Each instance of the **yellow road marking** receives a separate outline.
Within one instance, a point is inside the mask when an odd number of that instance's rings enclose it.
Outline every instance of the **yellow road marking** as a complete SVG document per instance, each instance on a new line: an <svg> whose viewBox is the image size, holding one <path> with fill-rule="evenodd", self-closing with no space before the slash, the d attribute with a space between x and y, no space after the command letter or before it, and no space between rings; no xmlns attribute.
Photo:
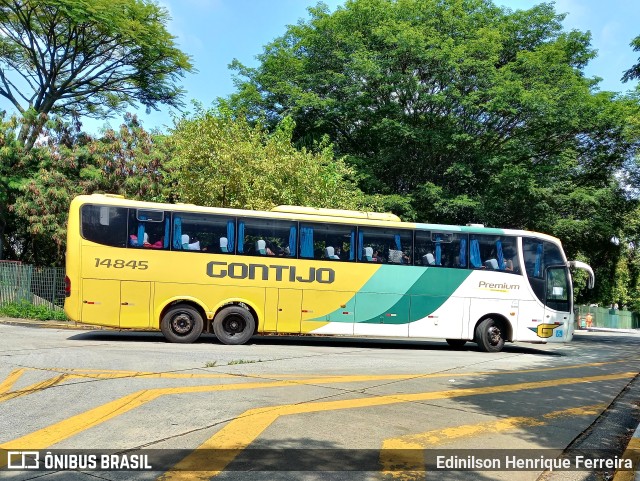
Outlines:
<svg viewBox="0 0 640 481"><path fill-rule="evenodd" d="M193 386L169 388L158 388L141 390L74 416L24 436L0 445L0 449L11 449L27 446L33 449L43 449L72 436L136 408L164 395L204 392L284 387L314 384L346 383L382 380L396 380L489 375L560 370L625 362L630 360L598 363L591 363L553 368L545 368L522 371L485 372L465 373L408 374L404 375L350 376L319 377L304 379L249 383L241 383L211 386ZM71 374L66 377L62 376L30 386L30 390L22 389L20 395L32 393L36 388L41 390L71 377L93 377L99 374L115 378L122 377L124 373L136 373L132 371L77 370L78 374ZM11 373L0 385L7 391L25 371L21 369ZM197 374L198 377L239 377L233 375ZM166 373L148 373L150 377L164 377ZM0 467L5 465L0 459ZM95 373L84 375L78 373ZM193 374L186 374L188 378ZM75 370L62 370L76 372Z"/></svg>
<svg viewBox="0 0 640 481"><path fill-rule="evenodd" d="M89 428L97 425L165 395L223 391L243 390L308 385L357 382L384 379L398 379L415 378L417 375L383 375L379 376L338 376L331 378L314 378L295 380L289 380L211 385L156 388L141 390L107 403L6 443L0 444L0 449L14 449L20 446L27 446L31 449L44 449L52 445ZM0 467L4 466L1 459Z"/></svg>
<svg viewBox="0 0 640 481"><path fill-rule="evenodd" d="M21 376L26 370L25 368L20 368L22 369L17 369L11 372L7 377L0 385L0 394L8 392L14 384Z"/></svg>
<svg viewBox="0 0 640 481"><path fill-rule="evenodd" d="M218 474L244 449L252 442L269 426L280 417L288 415L379 406L410 402L441 399L447 399L470 396L512 392L574 384L631 378L635 376L636 372L623 373L586 377L561 379L464 389L410 394L400 394L335 401L284 405L251 409L229 423L168 471L157 479L163 481L192 480L208 480ZM226 455L217 458L213 463L203 451L219 448ZM206 471L202 471L203 466L211 467ZM207 464L203 464L203 458L207 458Z"/></svg>
<svg viewBox="0 0 640 481"><path fill-rule="evenodd" d="M383 474L406 481L416 479L424 479L425 471L423 450L431 446L490 433L503 432L526 426L530 427L547 425L550 420L562 417L574 416L597 415L607 408L607 404L597 404L593 405L555 411L544 414L542 418L528 417L511 417L494 421L453 427L435 430L388 439L383 442L380 458Z"/></svg>
<svg viewBox="0 0 640 481"><path fill-rule="evenodd" d="M25 395L48 388L56 385L67 379L69 376L65 374L61 374L52 378L42 381L33 384L23 388L15 391L11 391L0 394L0 402L2 402L18 397Z"/></svg>
<svg viewBox="0 0 640 481"><path fill-rule="evenodd" d="M640 438L632 437L622 457L624 459L631 459L636 469L640 469ZM614 476L613 481L633 481L635 478L635 471L626 471L618 470Z"/></svg>
<svg viewBox="0 0 640 481"><path fill-rule="evenodd" d="M22 374L28 370L43 371L43 369L23 368L12 371L9 375L0 385L0 402L20 396L33 393L61 383L62 381L79 378L100 379L138 378L161 379L269 379L287 377L295 379L304 375L290 374L257 375L245 376L230 374L198 373L166 373L114 370L56 368L46 369L47 371L60 372L69 374L65 377L60 378L56 377L54 382L43 381L17 391L8 391L11 387ZM353 382L383 380L402 380L414 378L468 377L473 376L542 372L589 367L594 367L611 364L631 362L638 359L590 363L558 367L495 372L483 371L478 372L418 374L385 375L371 376L352 376ZM329 382L350 382L341 380L335 381L336 376L330 375L326 376L314 376L313 383L329 380ZM345 379L348 376L340 376Z"/></svg>

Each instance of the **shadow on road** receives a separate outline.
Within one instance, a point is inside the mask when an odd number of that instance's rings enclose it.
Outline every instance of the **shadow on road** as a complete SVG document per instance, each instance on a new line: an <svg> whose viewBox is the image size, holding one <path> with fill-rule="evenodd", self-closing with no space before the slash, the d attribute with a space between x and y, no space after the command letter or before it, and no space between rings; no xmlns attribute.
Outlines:
<svg viewBox="0 0 640 481"><path fill-rule="evenodd" d="M278 346L299 346L342 347L383 350L388 349L419 350L453 352L478 351L476 345L471 342L461 348L450 347L446 342L437 340L412 340L380 338L365 338L318 336L300 336L262 335L253 337L247 345ZM167 342L160 332L110 331L91 331L73 335L68 338L69 340L80 341L137 342L162 343ZM518 344L506 344L503 352L521 354L532 354L544 356L562 356L562 353L537 349L532 345ZM204 334L195 343L204 344L222 345L213 334Z"/></svg>

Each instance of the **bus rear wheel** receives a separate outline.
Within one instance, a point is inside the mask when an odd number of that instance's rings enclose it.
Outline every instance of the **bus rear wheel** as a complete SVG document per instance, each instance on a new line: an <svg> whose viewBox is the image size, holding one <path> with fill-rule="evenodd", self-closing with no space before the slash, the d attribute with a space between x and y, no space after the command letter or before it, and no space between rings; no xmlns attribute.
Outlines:
<svg viewBox="0 0 640 481"><path fill-rule="evenodd" d="M255 321L252 315L247 309L237 306L230 306L224 308L217 313L213 320L213 330L219 341L225 344L233 345L244 344L253 336L255 329Z"/></svg>
<svg viewBox="0 0 640 481"><path fill-rule="evenodd" d="M173 306L166 312L161 321L161 330L166 339L171 342L180 343L191 343L197 340L202 333L204 324L202 315L194 308L185 304L178 304Z"/></svg>
<svg viewBox="0 0 640 481"><path fill-rule="evenodd" d="M502 350L505 341L502 326L492 318L487 318L478 324L475 330L475 339L481 351L488 352L499 352Z"/></svg>
<svg viewBox="0 0 640 481"><path fill-rule="evenodd" d="M461 339L446 339L447 344L452 347L456 348L460 348L464 346L466 344L467 340Z"/></svg>

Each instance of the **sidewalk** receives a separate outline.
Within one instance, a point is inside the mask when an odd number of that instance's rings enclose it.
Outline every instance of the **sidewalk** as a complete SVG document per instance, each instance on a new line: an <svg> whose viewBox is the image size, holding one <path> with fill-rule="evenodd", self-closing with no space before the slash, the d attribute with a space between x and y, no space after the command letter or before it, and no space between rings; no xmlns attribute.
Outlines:
<svg viewBox="0 0 640 481"><path fill-rule="evenodd" d="M41 320L18 318L0 317L0 324L24 326L25 327L47 328L64 329L99 330L113 330L112 328L90 325L72 321Z"/></svg>
<svg viewBox="0 0 640 481"><path fill-rule="evenodd" d="M640 329L621 329L617 328L595 327L591 327L584 329L577 329L576 332L612 332L621 333L636 334L640 334Z"/></svg>

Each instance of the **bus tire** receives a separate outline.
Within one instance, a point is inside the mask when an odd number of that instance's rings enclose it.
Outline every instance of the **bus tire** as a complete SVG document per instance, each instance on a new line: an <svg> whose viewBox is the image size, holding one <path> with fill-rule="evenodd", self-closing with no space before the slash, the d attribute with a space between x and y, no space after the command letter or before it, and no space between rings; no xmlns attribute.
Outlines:
<svg viewBox="0 0 640 481"><path fill-rule="evenodd" d="M474 339L477 343L481 351L488 352L500 352L504 345L505 340L502 326L492 318L487 318L483 320L476 326Z"/></svg>
<svg viewBox="0 0 640 481"><path fill-rule="evenodd" d="M464 346L467 342L467 340L463 339L446 339L447 344L452 347L456 348L460 348Z"/></svg>
<svg viewBox="0 0 640 481"><path fill-rule="evenodd" d="M235 345L244 344L253 336L255 329L255 321L252 315L247 309L237 306L228 306L219 311L213 319L213 331L217 338L224 344Z"/></svg>
<svg viewBox="0 0 640 481"><path fill-rule="evenodd" d="M192 343L198 339L202 333L204 324L202 315L194 307L184 304L178 304L169 308L162 318L161 325L161 330L166 339L170 342L179 343Z"/></svg>

